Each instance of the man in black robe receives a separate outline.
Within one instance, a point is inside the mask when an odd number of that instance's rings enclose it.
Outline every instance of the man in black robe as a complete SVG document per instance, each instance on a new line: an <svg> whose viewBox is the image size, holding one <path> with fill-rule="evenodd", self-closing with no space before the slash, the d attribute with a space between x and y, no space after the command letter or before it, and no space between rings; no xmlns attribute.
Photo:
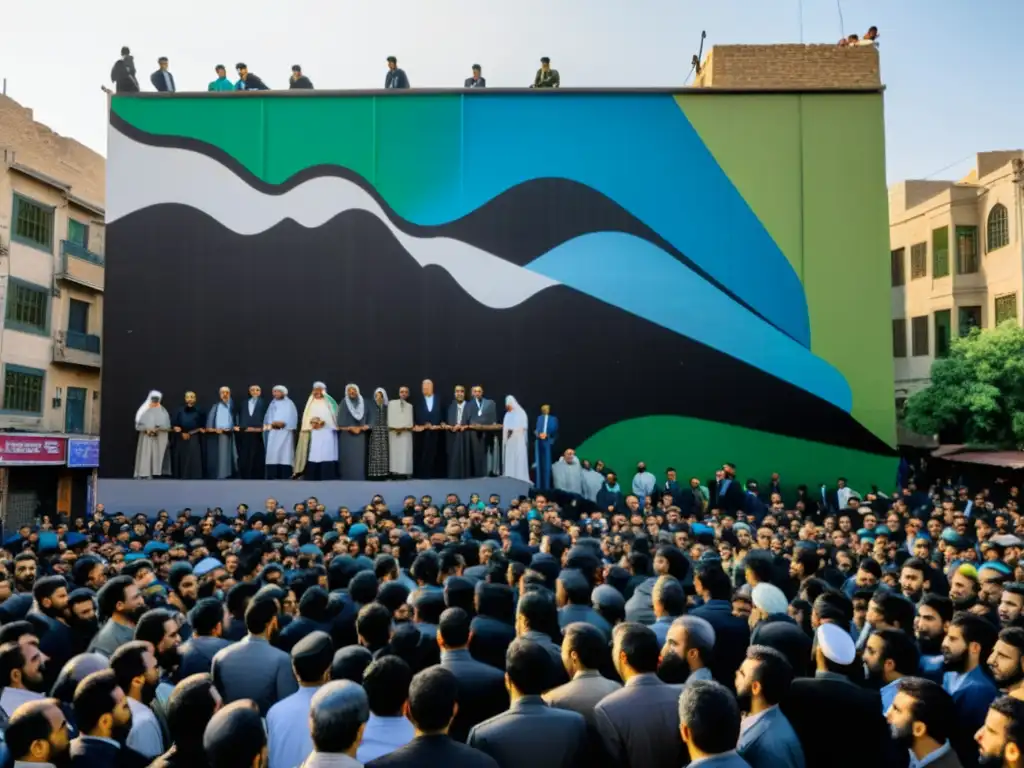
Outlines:
<svg viewBox="0 0 1024 768"><path fill-rule="evenodd" d="M441 432L438 428L446 418L439 397L435 396L433 382L428 379L422 382L422 394L414 405L414 431L417 444L416 447L414 467L416 477L427 479L443 477L445 462L441 458Z"/></svg>
<svg viewBox="0 0 1024 768"><path fill-rule="evenodd" d="M242 479L263 479L265 475L265 448L263 426L267 408L267 402L261 397L262 391L260 385L250 385L249 390L249 399L241 406L238 418L237 439L239 474Z"/></svg>
<svg viewBox="0 0 1024 768"><path fill-rule="evenodd" d="M178 479L202 479L204 466L201 434L205 426L206 416L197 405L197 398L194 392L185 392L184 405L177 410L171 422L173 433L173 476Z"/></svg>
<svg viewBox="0 0 1024 768"><path fill-rule="evenodd" d="M447 421L443 423L449 430L446 436L448 479L465 479L472 476L471 451L469 426L470 406L465 399L465 387L460 385L455 387L455 398L448 407Z"/></svg>
<svg viewBox="0 0 1024 768"><path fill-rule="evenodd" d="M495 402L484 397L483 388L478 385L472 388L472 399L469 403L469 422L474 428L470 432L472 471L472 477L481 478L493 474L496 469L500 470L500 453L496 454L494 447L497 430L493 429L497 423Z"/></svg>

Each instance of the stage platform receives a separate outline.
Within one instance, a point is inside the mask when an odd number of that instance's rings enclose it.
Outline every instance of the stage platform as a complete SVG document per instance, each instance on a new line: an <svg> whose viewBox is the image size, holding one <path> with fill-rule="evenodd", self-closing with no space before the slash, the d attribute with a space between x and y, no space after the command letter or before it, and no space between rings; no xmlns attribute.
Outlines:
<svg viewBox="0 0 1024 768"><path fill-rule="evenodd" d="M263 510L266 498L275 498L289 510L295 503L315 495L332 513L340 507L360 508L369 503L374 495L381 494L392 511L401 508L405 497L429 495L440 504L448 493L455 493L466 503L472 493L478 493L485 501L490 494L498 494L504 502L513 497L528 494L532 484L506 477L463 480L350 481L315 482L296 480L181 480L165 479L147 480L99 478L96 500L104 505L107 512L144 513L154 517L161 508L173 514L186 507L201 515L208 508L219 507L232 516L239 503L246 503L252 511Z"/></svg>

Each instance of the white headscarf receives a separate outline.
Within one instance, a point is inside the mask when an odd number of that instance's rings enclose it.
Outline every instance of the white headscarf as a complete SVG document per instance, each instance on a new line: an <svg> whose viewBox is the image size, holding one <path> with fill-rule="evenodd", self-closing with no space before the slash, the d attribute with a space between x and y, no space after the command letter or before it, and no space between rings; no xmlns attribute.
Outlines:
<svg viewBox="0 0 1024 768"><path fill-rule="evenodd" d="M320 381L317 381L313 383L312 389L322 389L325 394L328 392L326 384Z"/></svg>
<svg viewBox="0 0 1024 768"><path fill-rule="evenodd" d="M286 398L288 395L288 389L283 385L275 385L272 391L280 391Z"/></svg>
<svg viewBox="0 0 1024 768"><path fill-rule="evenodd" d="M528 425L528 418L525 410L521 407L513 396L508 395L505 400L506 407L511 406L512 410L506 412L503 421L503 426L505 430L520 429L526 429Z"/></svg>
<svg viewBox="0 0 1024 768"><path fill-rule="evenodd" d="M389 401L386 391L382 388L377 388L374 392L374 400L376 399L376 395L378 392L382 394L382 402L385 407L388 405Z"/></svg>
<svg viewBox="0 0 1024 768"><path fill-rule="evenodd" d="M358 422L363 419L365 407L365 403L358 386L352 383L346 384L344 399L346 407L353 418ZM357 397L354 405L352 400L348 395L348 390L353 387L357 393Z"/></svg>
<svg viewBox="0 0 1024 768"><path fill-rule="evenodd" d="M144 414L150 407L151 400L155 397L158 401L162 401L162 393L152 389L144 402L137 411L135 419L136 426Z"/></svg>

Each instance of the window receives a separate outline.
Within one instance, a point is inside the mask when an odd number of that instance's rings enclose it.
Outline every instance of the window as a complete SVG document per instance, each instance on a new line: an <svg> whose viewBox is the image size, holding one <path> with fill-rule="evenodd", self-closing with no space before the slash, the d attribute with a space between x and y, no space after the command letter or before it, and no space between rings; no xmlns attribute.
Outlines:
<svg viewBox="0 0 1024 768"><path fill-rule="evenodd" d="M912 318L912 325L911 329L912 341L912 356L929 356L929 319L926 315Z"/></svg>
<svg viewBox="0 0 1024 768"><path fill-rule="evenodd" d="M951 310L941 310L934 313L935 342L935 357L944 357L948 356L951 339Z"/></svg>
<svg viewBox="0 0 1024 768"><path fill-rule="evenodd" d="M1009 241L1008 212L1005 206L1001 204L996 204L989 213L987 221L987 253L1007 245Z"/></svg>
<svg viewBox="0 0 1024 768"><path fill-rule="evenodd" d="M893 287L905 285L905 248L900 248L891 251L891 283Z"/></svg>
<svg viewBox="0 0 1024 768"><path fill-rule="evenodd" d="M995 297L995 325L997 326L1008 320L1017 321L1017 297L1016 293Z"/></svg>
<svg viewBox="0 0 1024 768"><path fill-rule="evenodd" d="M961 306L958 311L958 332L961 337L967 336L972 328L982 328L982 323L981 306Z"/></svg>
<svg viewBox="0 0 1024 768"><path fill-rule="evenodd" d="M45 373L41 370L12 365L6 365L5 370L5 382L3 406L5 410L32 413L42 413L43 392Z"/></svg>
<svg viewBox="0 0 1024 768"><path fill-rule="evenodd" d="M12 215L13 223L13 238L17 241L53 252L53 235L54 209L16 194L14 198Z"/></svg>
<svg viewBox="0 0 1024 768"><path fill-rule="evenodd" d="M944 277L949 275L949 248L948 227L933 230L932 237L933 267L933 278L939 278Z"/></svg>
<svg viewBox="0 0 1024 768"><path fill-rule="evenodd" d="M6 312L6 320L11 329L38 333L47 334L49 326L49 291L44 288L10 278L8 285Z"/></svg>
<svg viewBox="0 0 1024 768"><path fill-rule="evenodd" d="M72 243L88 249L89 229L87 224L74 219L68 219L68 233L67 240Z"/></svg>
<svg viewBox="0 0 1024 768"><path fill-rule="evenodd" d="M896 358L904 358L907 356L906 319L894 319L892 322L893 344L893 356Z"/></svg>
<svg viewBox="0 0 1024 768"><path fill-rule="evenodd" d="M970 274L977 273L979 269L979 263L977 241L977 227L971 226L959 226L955 227L956 234L957 256L957 274Z"/></svg>
<svg viewBox="0 0 1024 768"><path fill-rule="evenodd" d="M927 276L927 242L922 242L911 246L911 280L915 279L922 278Z"/></svg>

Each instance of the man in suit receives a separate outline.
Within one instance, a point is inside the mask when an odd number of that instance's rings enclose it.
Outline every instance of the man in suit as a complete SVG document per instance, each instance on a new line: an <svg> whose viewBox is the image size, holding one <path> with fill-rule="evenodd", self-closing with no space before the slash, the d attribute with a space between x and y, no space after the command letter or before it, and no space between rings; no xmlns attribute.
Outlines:
<svg viewBox="0 0 1024 768"><path fill-rule="evenodd" d="M481 76L481 66L475 63L472 67L472 76L464 81L464 87L469 88L482 88L486 87L486 79Z"/></svg>
<svg viewBox="0 0 1024 768"><path fill-rule="evenodd" d="M536 439L535 444L535 486L539 489L553 489L551 471L554 448L558 437L559 423L558 418L551 413L551 405L543 404L535 426L534 435Z"/></svg>
<svg viewBox="0 0 1024 768"><path fill-rule="evenodd" d="M519 637L510 645L507 656L505 680L512 704L507 711L473 727L468 739L468 745L490 755L502 766L529 766L533 768L571 768L580 764L587 748L587 731L584 717L576 712L549 707L541 696L547 682L544 666L548 652L537 643Z"/></svg>
<svg viewBox="0 0 1024 768"><path fill-rule="evenodd" d="M408 699L403 706L403 714L414 726L416 736L412 741L395 751L367 763L367 768L420 768L424 766L444 766L448 768L498 768L498 763L490 756L456 741L448 735L450 726L459 709L459 686L454 674L441 666L433 666L415 675L409 687Z"/></svg>
<svg viewBox="0 0 1024 768"><path fill-rule="evenodd" d="M69 742L68 726L64 713L56 699L42 699L23 704L11 715L4 733L5 744L16 766L49 765L66 764Z"/></svg>
<svg viewBox="0 0 1024 768"><path fill-rule="evenodd" d="M466 404L469 415L468 422L471 426L470 437L470 452L472 464L472 477L477 478L485 477L494 472L498 466L497 459L494 450L495 436L497 432L492 429L497 423L495 402L484 397L484 389L476 384L471 390L472 399Z"/></svg>
<svg viewBox="0 0 1024 768"><path fill-rule="evenodd" d="M621 689L620 684L601 675L599 669L605 665L608 652L608 641L604 634L594 626L585 622L575 622L565 627L562 648L562 661L571 681L546 692L542 697L552 706L579 712L587 721L589 727L596 729L594 707L606 696Z"/></svg>
<svg viewBox="0 0 1024 768"><path fill-rule="evenodd" d="M793 677L793 670L786 658L777 650L763 646L751 646L743 663L737 672L735 685L740 710L749 714L742 722L736 751L754 768L806 768L803 751L795 732L778 705L788 693Z"/></svg>
<svg viewBox="0 0 1024 768"><path fill-rule="evenodd" d="M86 676L75 689L73 704L76 725L80 735L70 742L69 752L71 768L141 768L149 764L149 760L123 745L132 726L132 718L125 693L118 685L115 673L112 669L104 669Z"/></svg>
<svg viewBox="0 0 1024 768"><path fill-rule="evenodd" d="M816 671L814 679L795 679L789 693L780 707L795 731L803 748L807 768L858 768L868 765L881 765L889 744L889 733L881 712L880 694L855 685L845 673L856 658L855 644L848 631L837 624L823 622L815 633L815 657ZM837 747L834 734L835 723L843 723L847 732L857 734L857 738L844 742L841 749Z"/></svg>
<svg viewBox="0 0 1024 768"><path fill-rule="evenodd" d="M61 576L45 576L36 580L33 589L34 602L26 617L30 621L37 626L36 634L40 637L39 650L48 658L43 670L44 678L48 690L66 663L74 654L72 631L66 619L69 612L69 598L67 581Z"/></svg>
<svg viewBox="0 0 1024 768"><path fill-rule="evenodd" d="M957 716L957 728L952 739L953 746L964 766L977 765L977 752L974 741L974 734L984 725L989 707L999 693L987 669L987 662L997 639L998 631L990 621L972 613L962 611L954 614L942 643L942 653L946 670L942 682L943 687L953 698Z"/></svg>
<svg viewBox="0 0 1024 768"><path fill-rule="evenodd" d="M508 708L509 700L502 672L494 667L473 659L468 650L471 632L471 618L462 608L449 608L441 614L437 635L437 641L441 651L440 665L454 674L458 682L458 699L460 706L449 728L449 735L457 741L465 742L471 729L479 723L504 711Z"/></svg>
<svg viewBox="0 0 1024 768"><path fill-rule="evenodd" d="M611 625L593 609L591 601L591 588L586 578L580 570L573 568L568 568L561 571L556 582L556 601L559 608L559 625L561 629L575 622L586 622L598 628L606 638L606 642L611 638Z"/></svg>
<svg viewBox="0 0 1024 768"><path fill-rule="evenodd" d="M482 581L475 586L474 602L477 615L472 619L469 649L474 658L503 671L507 649L516 636L515 619L516 606L514 591L507 584L493 584Z"/></svg>
<svg viewBox="0 0 1024 768"><path fill-rule="evenodd" d="M388 56L387 61L388 70L385 80L385 89L407 89L411 87L405 71L397 66L397 58L394 56Z"/></svg>
<svg viewBox="0 0 1024 768"><path fill-rule="evenodd" d="M715 478L708 483L709 499L709 509L719 509L730 514L734 515L744 507L745 497L744 491L736 479L736 469L734 464L726 463L721 470L716 471Z"/></svg>
<svg viewBox="0 0 1024 768"><path fill-rule="evenodd" d="M121 48L121 57L114 64L111 71L111 81L115 84L116 93L137 93L140 89L136 76L136 72L133 57L130 53L130 48L126 46Z"/></svg>
<svg viewBox="0 0 1024 768"><path fill-rule="evenodd" d="M176 91L175 82L173 77L168 68L169 64L167 56L158 58L158 70L152 73L150 80L155 89L159 92L167 92L172 93Z"/></svg>
<svg viewBox="0 0 1024 768"><path fill-rule="evenodd" d="M275 598L264 595L252 599L245 611L245 622L248 634L244 639L220 651L212 661L212 673L214 682L226 703L251 698L259 707L264 717L272 705L299 689L292 671L290 655L270 645L270 639L278 632L280 608Z"/></svg>
<svg viewBox="0 0 1024 768"><path fill-rule="evenodd" d="M896 694L886 716L896 746L909 750L911 761L917 764L926 763L934 768L961 768L961 763L950 743L950 739L956 728L955 706L951 697L938 683L917 677L904 677L898 681Z"/></svg>
<svg viewBox="0 0 1024 768"><path fill-rule="evenodd" d="M698 681L684 690L678 702L679 733L689 753L690 763L708 768L749 768L749 764L737 754L736 745L740 732L740 712L735 699L730 691L720 684L712 681Z"/></svg>
<svg viewBox="0 0 1024 768"><path fill-rule="evenodd" d="M210 673L214 656L231 643L221 637L225 620L226 610L224 604L216 598L210 597L199 600L189 614L189 620L193 633L189 640L179 647L180 661L176 678L181 679L196 673Z"/></svg>
<svg viewBox="0 0 1024 768"><path fill-rule="evenodd" d="M743 661L749 641L749 626L747 621L732 614L731 594L732 590L731 581L718 560L698 562L694 568L694 587L698 595L703 598L704 604L694 609L690 615L707 620L715 630L715 642L714 655L709 665L714 679L730 688L734 683L736 672Z"/></svg>
<svg viewBox="0 0 1024 768"><path fill-rule="evenodd" d="M414 465L416 477L426 479L441 477L445 475L443 453L440 449L443 445L442 432L436 428L445 420L443 407L439 398L435 396L433 382L426 378L421 385L422 396L414 403L414 432L418 443Z"/></svg>
<svg viewBox="0 0 1024 768"><path fill-rule="evenodd" d="M236 429L236 443L238 455L238 472L241 479L265 479L265 451L264 420L268 406L267 402L262 396L262 388L255 384L248 387L249 398L240 404Z"/></svg>
<svg viewBox="0 0 1024 768"><path fill-rule="evenodd" d="M594 717L606 753L613 765L629 768L675 768L687 763L687 756L679 735L679 688L665 684L656 675L660 651L655 634L649 627L633 622L623 622L613 629L612 658L616 671L625 684L622 689L607 696L594 707Z"/></svg>
<svg viewBox="0 0 1024 768"><path fill-rule="evenodd" d="M554 643L546 630L556 621L557 610L549 592L542 590L529 592L520 597L516 607L515 628L518 639L529 640L540 646L547 653L548 658L543 671L546 676L545 691L565 683L568 679L562 660L560 647Z"/></svg>

